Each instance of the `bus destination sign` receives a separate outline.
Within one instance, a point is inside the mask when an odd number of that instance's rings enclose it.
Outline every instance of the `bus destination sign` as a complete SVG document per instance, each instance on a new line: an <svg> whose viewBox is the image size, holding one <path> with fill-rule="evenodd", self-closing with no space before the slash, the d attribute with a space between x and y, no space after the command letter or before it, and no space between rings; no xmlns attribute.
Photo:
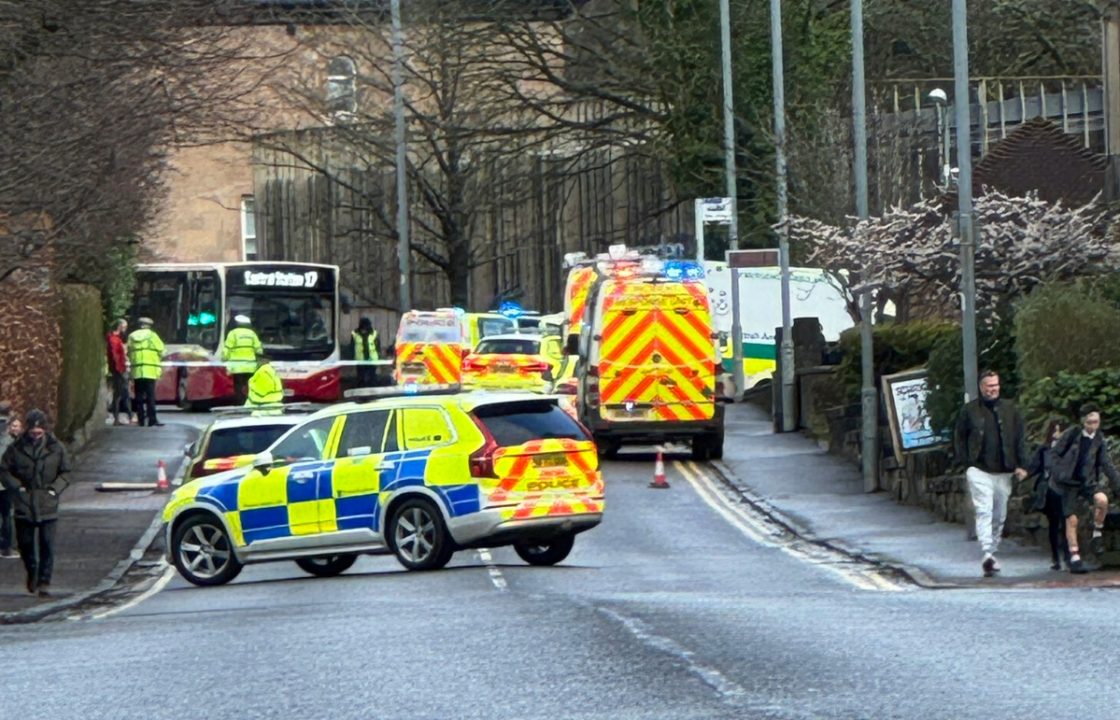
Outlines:
<svg viewBox="0 0 1120 720"><path fill-rule="evenodd" d="M249 288L280 288L315 289L319 287L323 280L324 273L314 270L295 271L288 269L277 268L273 269L266 268L258 270L244 270L236 274L231 274L230 279L236 284Z"/></svg>

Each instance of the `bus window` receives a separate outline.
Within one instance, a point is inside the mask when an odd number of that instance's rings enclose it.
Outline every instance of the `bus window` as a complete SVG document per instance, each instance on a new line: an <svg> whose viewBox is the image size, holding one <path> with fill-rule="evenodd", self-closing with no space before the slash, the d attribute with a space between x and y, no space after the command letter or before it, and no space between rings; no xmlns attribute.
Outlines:
<svg viewBox="0 0 1120 720"><path fill-rule="evenodd" d="M216 350L219 342L219 331L218 320L220 316L220 304L218 276L215 271L191 272L190 294L190 310L187 320L187 341L192 344L196 344L212 352Z"/></svg>
<svg viewBox="0 0 1120 720"><path fill-rule="evenodd" d="M139 317L150 317L153 321L153 329L166 344L182 344L188 342L188 324L187 301L188 291L187 272L141 272L137 273L133 307L130 311L130 318L134 327Z"/></svg>

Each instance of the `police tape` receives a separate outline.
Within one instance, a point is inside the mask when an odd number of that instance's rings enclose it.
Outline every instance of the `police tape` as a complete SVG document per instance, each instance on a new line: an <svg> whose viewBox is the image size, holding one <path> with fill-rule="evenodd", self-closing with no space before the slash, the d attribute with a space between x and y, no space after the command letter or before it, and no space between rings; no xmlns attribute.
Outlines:
<svg viewBox="0 0 1120 720"><path fill-rule="evenodd" d="M292 361L298 364L298 368L317 369L327 369L344 366L389 367L393 366L394 362L390 360L366 361L341 361L321 362L317 363L302 361ZM165 361L160 364L165 368L192 367L227 367L230 363L219 361Z"/></svg>

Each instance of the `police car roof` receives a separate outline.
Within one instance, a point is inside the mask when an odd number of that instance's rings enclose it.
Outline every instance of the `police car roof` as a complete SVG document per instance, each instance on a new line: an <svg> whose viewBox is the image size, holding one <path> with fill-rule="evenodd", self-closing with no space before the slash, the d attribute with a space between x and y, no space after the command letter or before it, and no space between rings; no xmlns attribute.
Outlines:
<svg viewBox="0 0 1120 720"><path fill-rule="evenodd" d="M274 415L218 417L212 421L208 427L209 430L278 425L295 426L311 416L305 413L296 415Z"/></svg>
<svg viewBox="0 0 1120 720"><path fill-rule="evenodd" d="M517 402L537 402L546 401L556 403L560 402L558 396L540 394L524 391L489 391L482 390L455 394L405 395L381 398L365 402L346 402L329 406L306 419L314 419L333 416L361 410L380 409L392 409L414 407L426 407L451 403L455 404L468 413L477 408L488 405Z"/></svg>
<svg viewBox="0 0 1120 720"><path fill-rule="evenodd" d="M495 335L488 335L480 340L480 345L482 342L497 341L524 341L526 340L539 342L542 338L542 335L535 333L528 333L522 332L520 333L506 333Z"/></svg>

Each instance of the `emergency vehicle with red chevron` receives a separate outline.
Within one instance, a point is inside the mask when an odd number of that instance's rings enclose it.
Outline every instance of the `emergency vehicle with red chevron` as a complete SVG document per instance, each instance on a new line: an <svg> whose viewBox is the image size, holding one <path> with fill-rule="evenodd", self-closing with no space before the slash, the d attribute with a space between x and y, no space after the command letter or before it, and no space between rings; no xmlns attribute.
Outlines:
<svg viewBox="0 0 1120 720"><path fill-rule="evenodd" d="M442 394L435 388L429 392L334 405L308 417L253 460L252 465L196 480L175 490L164 511L169 559L188 582L205 586L230 582L248 562L291 560L310 575L331 576L349 569L360 554L394 554L403 566L414 571L442 568L458 549L511 545L521 558L532 565L554 565L567 557L577 535L599 524L604 510L604 487L594 443L582 426L558 407L556 399L528 393L482 393Z"/></svg>
<svg viewBox="0 0 1120 720"><path fill-rule="evenodd" d="M693 262L644 258L632 268L616 268L601 274L588 291L586 315L578 343L580 358L578 404L581 422L592 431L601 452L610 457L624 444L689 441L695 460L720 459L723 453L724 413L717 392L720 358L702 266Z"/></svg>

